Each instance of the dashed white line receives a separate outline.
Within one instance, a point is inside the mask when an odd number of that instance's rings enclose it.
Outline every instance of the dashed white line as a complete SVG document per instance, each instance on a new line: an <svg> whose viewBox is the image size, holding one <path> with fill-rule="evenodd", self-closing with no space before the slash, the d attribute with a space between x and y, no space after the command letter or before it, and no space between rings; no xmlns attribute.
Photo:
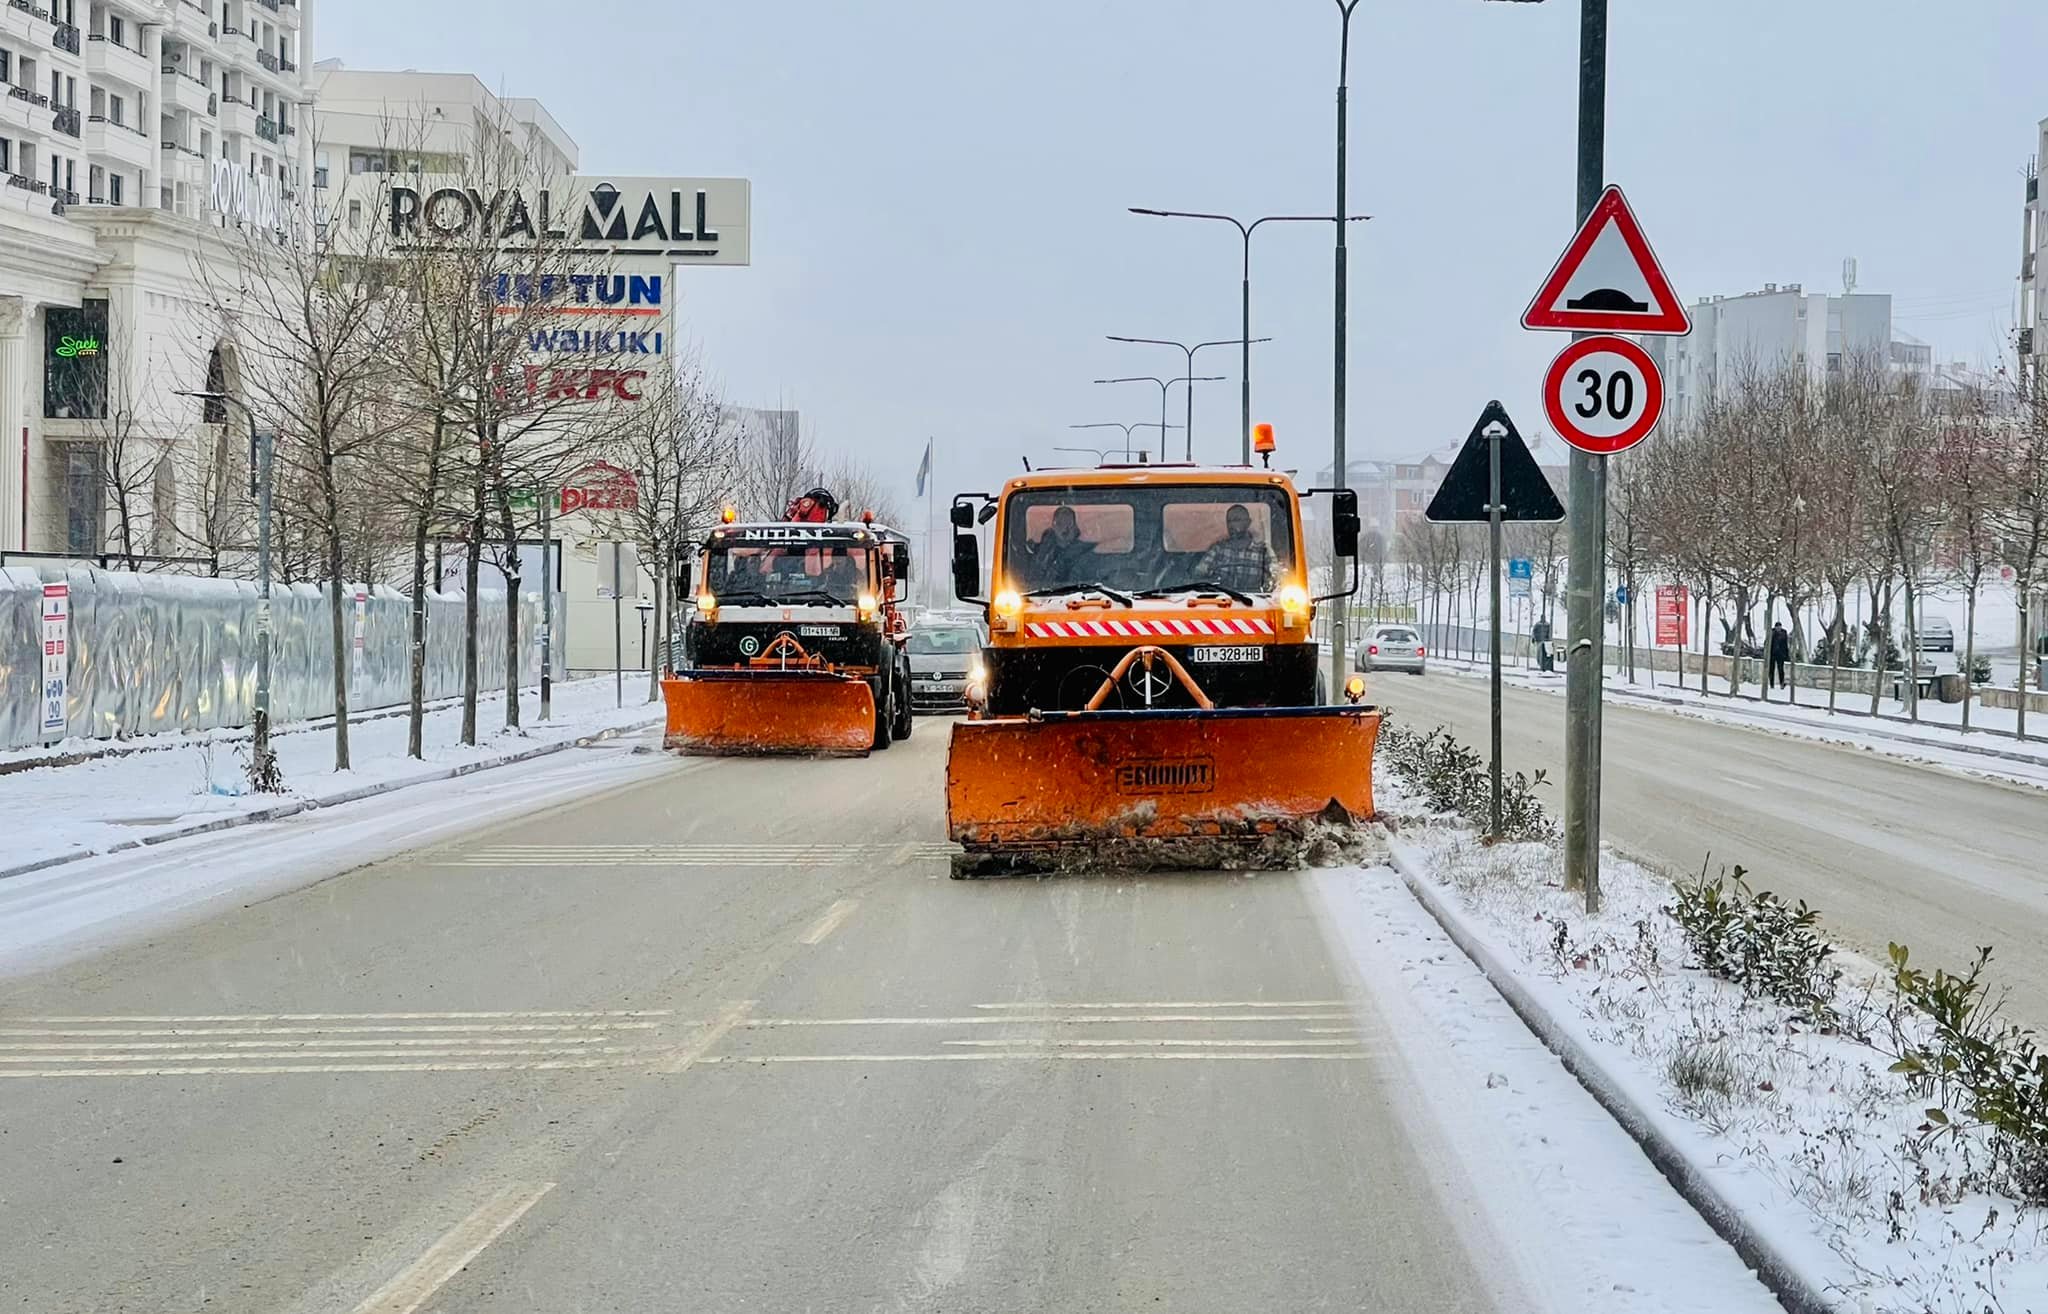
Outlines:
<svg viewBox="0 0 2048 1314"><path fill-rule="evenodd" d="M422 1256L356 1307L354 1314L411 1314L425 1304L441 1287L532 1208L556 1183L507 1185L436 1241Z"/></svg>
<svg viewBox="0 0 2048 1314"><path fill-rule="evenodd" d="M815 946L824 940L854 912L859 901L851 899L840 899L834 903L812 928L801 937L800 942L807 946Z"/></svg>
<svg viewBox="0 0 2048 1314"><path fill-rule="evenodd" d="M695 1040L676 1051L671 1059L659 1070L669 1074L680 1074L705 1057L708 1051L727 1035L732 1029L744 1021L753 1001L735 1001L726 1007Z"/></svg>

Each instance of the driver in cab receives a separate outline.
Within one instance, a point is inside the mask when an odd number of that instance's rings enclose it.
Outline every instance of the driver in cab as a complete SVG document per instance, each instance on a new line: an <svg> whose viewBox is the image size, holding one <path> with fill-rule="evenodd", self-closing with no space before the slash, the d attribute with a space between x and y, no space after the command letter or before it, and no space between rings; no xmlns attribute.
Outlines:
<svg viewBox="0 0 2048 1314"><path fill-rule="evenodd" d="M1233 504L1228 508L1225 518L1226 534L1203 552L1194 569L1194 579L1247 593L1268 592L1273 588L1274 558L1268 543L1251 533L1251 514L1243 504Z"/></svg>
<svg viewBox="0 0 2048 1314"><path fill-rule="evenodd" d="M1050 526L1036 541L1028 544L1029 576L1038 586L1049 587L1092 580L1095 545L1082 538L1076 512L1072 506L1060 505L1054 512Z"/></svg>

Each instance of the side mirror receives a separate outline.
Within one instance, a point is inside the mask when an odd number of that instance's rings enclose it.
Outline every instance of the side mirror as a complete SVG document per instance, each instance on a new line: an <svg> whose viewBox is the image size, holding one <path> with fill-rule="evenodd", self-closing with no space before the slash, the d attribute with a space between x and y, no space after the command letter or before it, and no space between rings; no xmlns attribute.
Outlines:
<svg viewBox="0 0 2048 1314"><path fill-rule="evenodd" d="M892 545L893 555L893 572L897 581L906 584L910 581L912 571L910 545L906 542L897 542Z"/></svg>
<svg viewBox="0 0 2048 1314"><path fill-rule="evenodd" d="M971 528L973 521L973 508L965 501L957 500L951 504L949 515L951 524L955 527L962 529Z"/></svg>
<svg viewBox="0 0 2048 1314"><path fill-rule="evenodd" d="M956 598L963 601L980 601L981 569L978 540L972 532L955 534L952 561L954 593Z"/></svg>
<svg viewBox="0 0 2048 1314"><path fill-rule="evenodd" d="M1332 522L1335 554L1340 557L1356 558L1358 551L1361 529L1357 495L1354 490L1344 489L1334 493Z"/></svg>
<svg viewBox="0 0 2048 1314"><path fill-rule="evenodd" d="M692 564L690 558L682 553L678 553L672 567L672 586L674 600L679 604L687 604L693 596L692 589Z"/></svg>

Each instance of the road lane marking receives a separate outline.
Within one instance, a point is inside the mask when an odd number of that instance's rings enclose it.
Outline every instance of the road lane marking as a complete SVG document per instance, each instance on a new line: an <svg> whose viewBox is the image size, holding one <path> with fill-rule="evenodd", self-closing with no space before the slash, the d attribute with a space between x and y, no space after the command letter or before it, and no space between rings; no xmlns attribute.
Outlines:
<svg viewBox="0 0 2048 1314"><path fill-rule="evenodd" d="M841 899L834 903L813 927L802 936L800 942L807 946L815 946L826 938L856 910L859 900Z"/></svg>
<svg viewBox="0 0 2048 1314"><path fill-rule="evenodd" d="M689 1044L676 1051L671 1059L658 1069L668 1074L680 1074L705 1057L708 1051L744 1020L754 1001L733 1001Z"/></svg>
<svg viewBox="0 0 2048 1314"><path fill-rule="evenodd" d="M1752 791L1762 790L1763 786L1756 782L1722 774L1718 778L1724 782Z"/></svg>
<svg viewBox="0 0 2048 1314"><path fill-rule="evenodd" d="M374 1039L320 1038L261 1040L190 1040L138 1041L117 1040L25 1041L0 1042L0 1053L32 1053L98 1049L119 1049L125 1051L184 1050L196 1047L258 1051L293 1051L313 1044L328 1048L375 1048L417 1047L457 1049L482 1053L542 1043L554 1048L574 1049L598 1046L622 1038L598 1034L582 1035L491 1037L454 1036L417 1038L383 1037Z"/></svg>
<svg viewBox="0 0 2048 1314"><path fill-rule="evenodd" d="M756 845L722 843L639 845L493 845L452 854L431 864L438 867L554 866L559 867L642 866L794 866L825 867L870 862L907 863L950 859L959 849L945 842L914 841L897 843Z"/></svg>
<svg viewBox="0 0 2048 1314"><path fill-rule="evenodd" d="M743 1024L747 1029L820 1026L1074 1025L1193 1022L1349 1021L1349 1012L1320 1011L1285 1014L1164 1013L1103 1016L1072 1013L1040 1016L987 1014L959 1017L928 1017L750 1018Z"/></svg>
<svg viewBox="0 0 2048 1314"><path fill-rule="evenodd" d="M514 1184L503 1188L435 1242L422 1256L356 1307L354 1314L411 1314L425 1304L440 1288L516 1222L556 1185L552 1181L533 1184Z"/></svg>
<svg viewBox="0 0 2048 1314"><path fill-rule="evenodd" d="M337 1074L407 1072L538 1071L634 1067L641 1065L632 1058L606 1058L495 1062L408 1062L305 1064L301 1065L248 1063L232 1066L210 1065L168 1065L156 1068L57 1068L24 1070L0 1069L0 1078L30 1078L134 1076Z"/></svg>
<svg viewBox="0 0 2048 1314"><path fill-rule="evenodd" d="M1040 1050L1022 1049L1004 1052L993 1051L887 1054L803 1054L710 1056L701 1061L707 1064L737 1065L780 1063L945 1062L950 1061L1005 1061L1056 1059L1094 1062L1176 1060L1209 1061L1252 1060L1359 1060L1378 1057L1375 1052L1362 1050L1271 1051L1263 1050L1097 1052L1048 1049Z"/></svg>
<svg viewBox="0 0 2048 1314"><path fill-rule="evenodd" d="M651 1021L566 1024L471 1024L408 1026L402 1025L284 1026L124 1028L91 1029L83 1028L0 1028L0 1037L124 1036L307 1035L379 1033L404 1033L409 1034L479 1032L490 1034L536 1032L598 1032L653 1029L662 1024Z"/></svg>
<svg viewBox="0 0 2048 1314"><path fill-rule="evenodd" d="M366 1061L375 1059L416 1060L433 1057L476 1059L486 1056L474 1050L334 1050L322 1048L276 1052L216 1051L209 1049L181 1050L172 1052L130 1053L115 1052L0 1054L0 1064L19 1063L182 1063L233 1060L246 1063L258 1060L335 1059ZM605 1046L571 1051L549 1046L488 1051L489 1057L581 1057L588 1054L633 1055L669 1052L666 1046Z"/></svg>
<svg viewBox="0 0 2048 1314"><path fill-rule="evenodd" d="M1338 999L1277 1001L1261 1000L1237 1001L1163 1001L1086 1003L1068 1002L1008 1002L975 1004L975 1008L987 1010L1090 1010L1159 1009L1185 1010L1198 1009L1247 1009L1280 1008L1292 1009L1349 1007L1347 1001Z"/></svg>
<svg viewBox="0 0 2048 1314"><path fill-rule="evenodd" d="M1061 1048L1120 1047L1138 1048L1153 1047L1267 1048L1355 1047L1357 1042L1351 1040L1335 1039L1109 1038L1074 1038L1049 1042ZM949 1046L1014 1048L1018 1042L1011 1040L964 1039L951 1039L941 1042Z"/></svg>
<svg viewBox="0 0 2048 1314"><path fill-rule="evenodd" d="M21 1016L4 1019L15 1022L43 1024L88 1023L173 1023L382 1020L510 1020L564 1018L570 1019L649 1018L670 1016L673 1010L516 1010L506 1011L306 1013L173 1015L77 1015Z"/></svg>

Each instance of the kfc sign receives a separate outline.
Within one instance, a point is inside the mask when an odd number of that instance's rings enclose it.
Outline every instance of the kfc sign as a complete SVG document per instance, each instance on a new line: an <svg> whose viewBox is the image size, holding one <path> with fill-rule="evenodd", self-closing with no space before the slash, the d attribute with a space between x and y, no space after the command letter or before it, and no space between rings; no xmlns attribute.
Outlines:
<svg viewBox="0 0 2048 1314"><path fill-rule="evenodd" d="M528 364L522 367L527 398L541 402L590 402L609 399L626 402L637 402L642 398L641 388L649 372L643 369L591 368Z"/></svg>

